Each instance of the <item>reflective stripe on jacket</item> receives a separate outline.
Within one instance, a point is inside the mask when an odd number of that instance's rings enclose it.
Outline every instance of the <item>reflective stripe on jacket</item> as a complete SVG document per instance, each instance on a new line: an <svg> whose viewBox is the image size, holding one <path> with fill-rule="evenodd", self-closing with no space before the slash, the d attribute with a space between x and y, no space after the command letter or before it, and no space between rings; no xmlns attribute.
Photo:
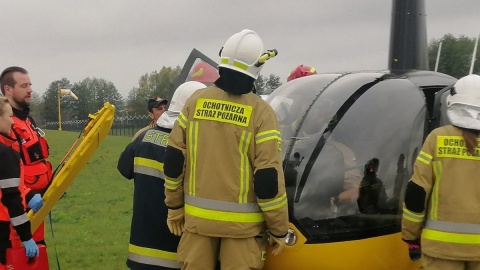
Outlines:
<svg viewBox="0 0 480 270"><path fill-rule="evenodd" d="M420 213L416 212L404 206L402 225L402 237L407 240L422 238L422 252L432 257L454 260L480 260L480 216L479 212L480 198L480 147L476 147L474 156L468 152L460 129L450 125L435 129L428 136L418 156L414 166L414 173L411 181L424 189L427 196L424 205L429 207Z"/></svg>
<svg viewBox="0 0 480 270"><path fill-rule="evenodd" d="M271 107L260 98L252 93L237 95L229 94L214 85L196 92L190 97L179 116L169 139L169 145L181 151L185 157L184 172L178 177L166 175L166 205L173 208L185 205L185 229L191 232L205 235L223 237L254 237L267 228L275 235L282 235L287 232L288 226L287 200L285 190L283 171L281 167L281 138L276 117ZM254 175L259 169L274 168L278 174L274 183L257 178L254 184ZM267 189L274 189L272 198L259 199L254 191L254 185L261 185Z"/></svg>

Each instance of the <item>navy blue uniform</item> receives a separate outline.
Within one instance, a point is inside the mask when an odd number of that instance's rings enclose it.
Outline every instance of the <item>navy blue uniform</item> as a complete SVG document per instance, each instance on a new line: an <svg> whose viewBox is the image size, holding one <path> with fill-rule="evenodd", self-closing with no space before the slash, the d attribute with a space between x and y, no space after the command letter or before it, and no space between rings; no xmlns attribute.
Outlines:
<svg viewBox="0 0 480 270"><path fill-rule="evenodd" d="M182 265L178 263L176 251L180 238L170 233L166 223L168 210L165 205L164 178L163 166L168 139L171 129L163 128L158 126L144 132L128 145L120 156L117 167L121 174L128 179L134 179L133 213L131 227L129 250L129 256L127 260L127 266L131 269L139 270L180 269Z"/></svg>

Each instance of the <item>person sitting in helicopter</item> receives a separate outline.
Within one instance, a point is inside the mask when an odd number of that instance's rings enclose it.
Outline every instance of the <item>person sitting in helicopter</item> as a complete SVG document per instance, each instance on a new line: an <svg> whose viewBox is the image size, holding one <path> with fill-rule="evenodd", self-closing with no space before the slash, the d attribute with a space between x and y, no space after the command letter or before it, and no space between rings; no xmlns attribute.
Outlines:
<svg viewBox="0 0 480 270"><path fill-rule="evenodd" d="M377 177L377 172L380 164L379 159L375 158L371 158L365 165L364 176L360 183L359 194L357 201L360 213L365 214L378 214L382 213L387 205L387 197L384 185L382 181Z"/></svg>
<svg viewBox="0 0 480 270"><path fill-rule="evenodd" d="M342 131L333 132L338 123L338 115L336 114L328 124L327 130L323 135L326 141L325 144L333 146L336 150L340 152L343 158L343 167L344 171L343 188L336 196L333 196L332 201L335 205L345 204L345 206L354 205L359 195L359 188L362 176L355 152L345 144L339 141L336 135ZM350 212L352 207L347 207L343 210Z"/></svg>
<svg viewBox="0 0 480 270"><path fill-rule="evenodd" d="M317 74L315 68L309 66L303 65L299 65L294 69L292 70L287 78L287 82L298 78L307 76Z"/></svg>
<svg viewBox="0 0 480 270"><path fill-rule="evenodd" d="M355 213L357 209L356 204L356 200L358 197L359 187L362 177L354 151L349 147L343 143L337 140L336 135L340 132L338 128L333 132L338 123L338 119L337 115L331 116L333 109L329 100L318 99L316 104L310 110L305 120L302 124L295 143L290 161L294 160L305 164L299 164L296 166L304 170L310 166L311 170L308 177L310 178L315 177L317 182L321 182L322 192L316 190L314 196L318 206L315 210L319 214L315 216L324 218L327 215L331 215L330 210L338 206L340 212L346 214ZM307 195L312 191L303 191L302 197Z"/></svg>

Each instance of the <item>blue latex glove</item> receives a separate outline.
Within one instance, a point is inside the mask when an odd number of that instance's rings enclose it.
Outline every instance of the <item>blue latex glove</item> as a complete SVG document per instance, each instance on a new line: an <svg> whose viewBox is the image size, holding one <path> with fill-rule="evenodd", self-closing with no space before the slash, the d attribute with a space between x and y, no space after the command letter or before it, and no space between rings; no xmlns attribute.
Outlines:
<svg viewBox="0 0 480 270"><path fill-rule="evenodd" d="M28 206L35 212L37 212L43 205L43 201L40 194L35 194L32 198L28 203Z"/></svg>
<svg viewBox="0 0 480 270"><path fill-rule="evenodd" d="M32 237L30 240L26 241L23 242L24 248L25 246L26 256L29 258L35 257L39 257L39 249Z"/></svg>

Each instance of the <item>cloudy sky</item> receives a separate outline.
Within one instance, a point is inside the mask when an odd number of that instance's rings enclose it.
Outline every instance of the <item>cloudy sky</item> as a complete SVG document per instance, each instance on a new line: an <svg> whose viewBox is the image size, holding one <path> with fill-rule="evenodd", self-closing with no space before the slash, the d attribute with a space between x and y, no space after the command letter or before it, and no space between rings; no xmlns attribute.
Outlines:
<svg viewBox="0 0 480 270"><path fill-rule="evenodd" d="M255 30L263 40L266 48L277 48L280 55L267 63L261 74L267 75L272 73L280 76L284 82L290 70L299 64L313 65L320 72L387 68L391 8L392 0L245 0L241 1L225 0L66 0L21 1L0 0L0 69L13 65L23 66L28 69L36 92L43 93L52 81L65 77L72 82L77 82L87 77L97 77L112 81L124 97L137 84L140 76L165 66L182 66L192 48L196 48L217 62L219 49L231 35L245 28ZM446 33L476 37L480 31L480 0L426 0L428 39L439 38Z"/></svg>

